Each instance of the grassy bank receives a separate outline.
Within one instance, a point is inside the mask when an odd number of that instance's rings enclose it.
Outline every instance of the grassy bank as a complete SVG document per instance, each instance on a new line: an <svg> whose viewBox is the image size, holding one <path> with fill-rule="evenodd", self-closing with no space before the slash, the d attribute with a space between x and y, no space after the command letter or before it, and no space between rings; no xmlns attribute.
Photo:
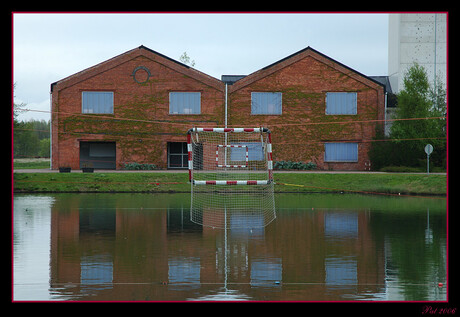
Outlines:
<svg viewBox="0 0 460 317"><path fill-rule="evenodd" d="M24 192L28 193L41 192L189 192L188 172L168 173L147 173L14 173L14 192L19 193ZM275 192L358 192L427 195L446 195L446 175L405 174L364 174L348 173L340 174L318 173L275 173Z"/></svg>
<svg viewBox="0 0 460 317"><path fill-rule="evenodd" d="M406 174L397 173L379 174L356 174L352 173L346 174L322 174L318 173L306 174L297 174L293 173L283 174L275 174L275 180L278 185L275 187L278 192L285 192L289 191L294 192L322 192L326 191L341 192L355 192L403 194L420 195L446 195L447 189L446 175Z"/></svg>

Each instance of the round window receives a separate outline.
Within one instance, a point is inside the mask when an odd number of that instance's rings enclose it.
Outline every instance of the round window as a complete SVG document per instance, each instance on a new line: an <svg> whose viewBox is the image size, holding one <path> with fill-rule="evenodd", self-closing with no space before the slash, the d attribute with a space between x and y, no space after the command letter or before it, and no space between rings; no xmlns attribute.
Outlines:
<svg viewBox="0 0 460 317"><path fill-rule="evenodd" d="M144 66L137 66L133 71L132 75L134 79L138 84L142 84L147 82L149 79L151 75L151 74L148 68Z"/></svg>

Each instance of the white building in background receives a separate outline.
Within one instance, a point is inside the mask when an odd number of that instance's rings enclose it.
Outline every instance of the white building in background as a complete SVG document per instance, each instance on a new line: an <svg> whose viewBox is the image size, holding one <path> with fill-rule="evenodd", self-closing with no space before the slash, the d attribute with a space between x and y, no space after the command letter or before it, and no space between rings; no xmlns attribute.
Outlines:
<svg viewBox="0 0 460 317"><path fill-rule="evenodd" d="M403 79L406 71L415 61L426 69L431 84L434 88L437 84L436 73L446 88L447 76L447 13L423 14L389 14L389 39L388 46L389 50L388 73L391 86L393 93L398 93L403 87Z"/></svg>

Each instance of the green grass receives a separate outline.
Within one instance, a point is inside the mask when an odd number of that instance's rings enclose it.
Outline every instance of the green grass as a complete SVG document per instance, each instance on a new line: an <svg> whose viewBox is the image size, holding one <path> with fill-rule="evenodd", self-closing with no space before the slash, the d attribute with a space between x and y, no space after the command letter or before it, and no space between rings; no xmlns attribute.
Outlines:
<svg viewBox="0 0 460 317"><path fill-rule="evenodd" d="M296 174L292 173L280 174L274 174L275 182L279 184L277 192L306 192L341 191L348 192L359 191L380 193L405 194L434 195L445 195L447 190L447 183L445 175L407 174L395 174L391 173L385 174L322 174L318 173ZM302 185L303 186L281 185L281 183L288 184Z"/></svg>
<svg viewBox="0 0 460 317"><path fill-rule="evenodd" d="M188 173L126 173L14 173L14 191L17 192L190 192L190 186L188 179Z"/></svg>
<svg viewBox="0 0 460 317"><path fill-rule="evenodd" d="M156 173L142 172L131 173L127 172L121 173L97 173L14 173L14 192L21 192L190 192L190 186L187 172L167 173L160 172ZM275 192L360 192L423 195L446 195L447 188L446 175L406 174L397 173L379 174L368 174L346 173L342 174L316 173L274 173L275 184Z"/></svg>
<svg viewBox="0 0 460 317"><path fill-rule="evenodd" d="M14 163L14 169L45 169L50 167L50 163L49 160L33 161L25 161L23 162L15 160Z"/></svg>

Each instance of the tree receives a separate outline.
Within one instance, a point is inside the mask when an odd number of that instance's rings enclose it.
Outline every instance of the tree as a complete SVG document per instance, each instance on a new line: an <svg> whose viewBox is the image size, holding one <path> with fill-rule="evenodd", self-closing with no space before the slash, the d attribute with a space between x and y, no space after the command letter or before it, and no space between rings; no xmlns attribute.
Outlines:
<svg viewBox="0 0 460 317"><path fill-rule="evenodd" d="M14 100L13 107L13 122L15 126L18 124L17 118L20 113L26 111L26 110L22 109L27 105L24 103L16 103ZM14 83L14 89L15 91L16 84L18 83ZM13 96L14 98L17 96Z"/></svg>
<svg viewBox="0 0 460 317"><path fill-rule="evenodd" d="M190 58L185 51L180 57L179 60L183 63L187 65L189 65L193 67L195 66L195 61L190 59Z"/></svg>
<svg viewBox="0 0 460 317"><path fill-rule="evenodd" d="M397 105L395 119L410 119L395 121L392 126L389 138L395 141L381 142L374 142L369 153L373 166L378 169L384 166L394 165L397 166L410 166L415 167L425 164L426 155L423 149L427 143L433 144L435 150L432 155L433 161L437 166L445 165L446 152L445 127L445 120L439 119L417 119L420 118L441 117L446 115L446 93L442 84L438 84L435 91L430 85L426 71L422 66L416 63L408 69L403 79L404 87L397 95ZM382 138L383 133L377 133L378 137Z"/></svg>
<svg viewBox="0 0 460 317"><path fill-rule="evenodd" d="M25 121L17 121L14 126L14 157L33 157L38 156L45 157L49 157L50 135L50 121L40 120L32 120L24 122Z"/></svg>

